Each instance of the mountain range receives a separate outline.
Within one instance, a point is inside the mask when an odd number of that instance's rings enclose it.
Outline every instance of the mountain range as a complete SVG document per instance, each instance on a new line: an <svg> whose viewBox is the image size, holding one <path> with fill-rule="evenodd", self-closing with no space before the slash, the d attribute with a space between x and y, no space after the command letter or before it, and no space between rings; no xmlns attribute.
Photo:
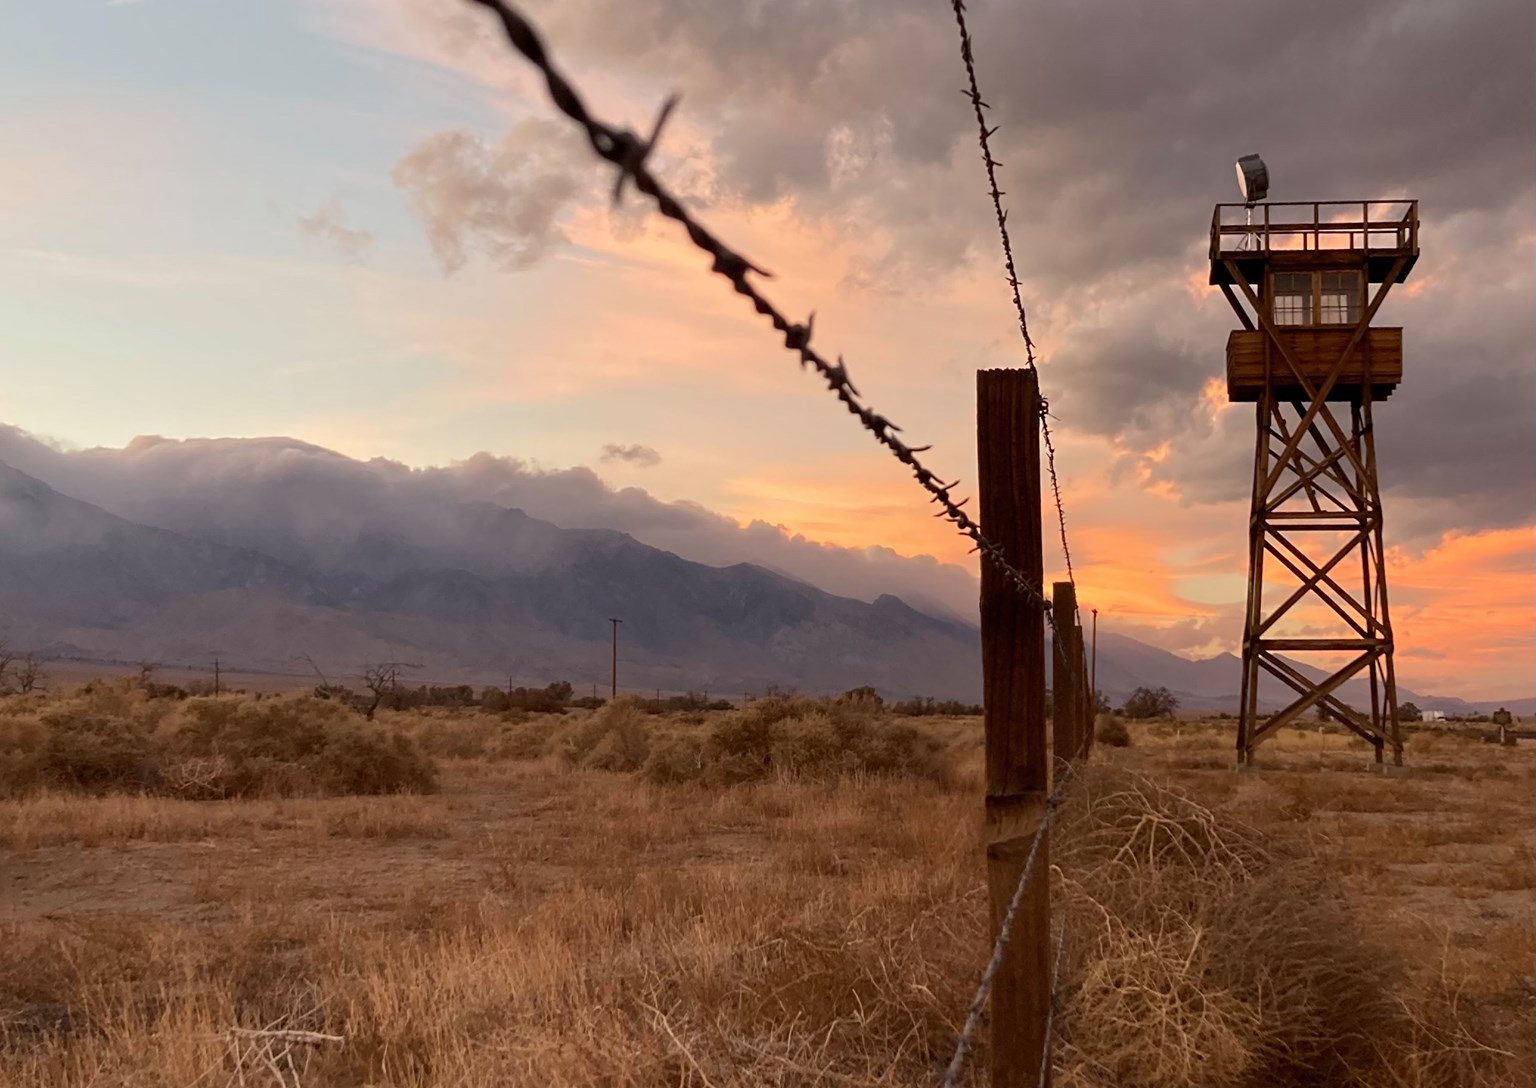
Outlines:
<svg viewBox="0 0 1536 1088"><path fill-rule="evenodd" d="M173 525L148 525L61 493L43 481L0 461L0 638L45 657L93 661L157 661L171 666L208 662L212 654L248 670L294 673L312 662L329 673L354 675L369 662L400 661L438 682L543 682L564 677L580 687L608 680L613 617L619 618L620 682L634 689L757 692L771 685L825 693L868 684L891 696L928 695L974 701L980 696L979 631L971 623L916 608L889 593L869 602L842 597L755 564L710 567L607 530L567 529L490 502L456 501L402 518L364 498L347 510L273 500L244 520L182 516ZM1231 654L1194 662L1118 634L1099 634L1098 686L1117 703L1138 686L1167 686L1189 708L1232 709L1240 669ZM1401 697L1454 712L1471 705L1404 692ZM1275 704L1285 692L1264 690L1264 701Z"/></svg>

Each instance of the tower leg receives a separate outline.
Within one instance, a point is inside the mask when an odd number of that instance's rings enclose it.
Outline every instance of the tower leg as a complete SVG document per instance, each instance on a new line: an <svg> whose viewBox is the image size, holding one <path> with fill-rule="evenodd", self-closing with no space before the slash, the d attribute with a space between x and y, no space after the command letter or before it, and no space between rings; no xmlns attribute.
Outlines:
<svg viewBox="0 0 1536 1088"><path fill-rule="evenodd" d="M1249 527L1249 573L1242 648L1242 669L1236 745L1236 762L1239 767L1252 765L1257 719L1259 672L1256 638L1262 614L1263 528L1262 510L1270 456L1268 419L1272 406L1267 393L1256 405L1257 432L1253 488Z"/></svg>

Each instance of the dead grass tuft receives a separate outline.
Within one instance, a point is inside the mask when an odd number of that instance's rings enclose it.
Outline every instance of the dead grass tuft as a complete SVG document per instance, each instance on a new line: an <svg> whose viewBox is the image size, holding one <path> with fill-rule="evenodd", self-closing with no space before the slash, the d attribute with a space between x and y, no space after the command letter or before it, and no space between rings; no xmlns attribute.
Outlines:
<svg viewBox="0 0 1536 1088"><path fill-rule="evenodd" d="M1067 1063L1084 1085L1163 1087L1423 1083L1466 1085L1498 1083L1499 1054L1480 1044L1434 991L1407 998L1406 965L1354 914L1343 886L1305 839L1268 836L1149 780L1106 768L1092 768L1065 814L1057 850L1077 974L1067 1005ZM1402 1070L1432 1067L1437 1080L1396 1081Z"/></svg>

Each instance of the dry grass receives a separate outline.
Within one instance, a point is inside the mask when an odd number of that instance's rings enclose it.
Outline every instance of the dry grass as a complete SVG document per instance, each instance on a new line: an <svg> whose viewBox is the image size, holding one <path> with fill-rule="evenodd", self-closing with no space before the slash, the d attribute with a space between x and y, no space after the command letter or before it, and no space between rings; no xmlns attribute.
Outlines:
<svg viewBox="0 0 1536 1088"><path fill-rule="evenodd" d="M232 1083L220 1029L280 1025L345 1034L347 1042L314 1055L305 1085L371 1085L932 1085L948 1055L986 950L979 839L979 731L974 721L922 722L924 758L943 761L944 774L885 768L794 774L792 758L740 785L650 782L644 769L658 741L739 729L740 717L647 719L645 756L631 749L616 772L561 753L583 727L620 756L624 745L585 716L511 723L474 713L437 740L424 736L442 716L391 720L441 758L442 792L428 796L214 801L45 795L0 802L0 836L12 848L0 932L0 1082L44 1087ZM1531 1065L1530 767L1523 750L1438 743L1435 769L1400 779L1315 769L1358 754L1308 733L1277 738L1269 772L1234 775L1226 735L1196 724L1161 737L1134 726L1132 747L1102 752L1074 793L1052 853L1070 937L1057 1083L1084 1086L1357 1084L1361 1087L1523 1085ZM539 743L520 748L506 740L534 729Z"/></svg>

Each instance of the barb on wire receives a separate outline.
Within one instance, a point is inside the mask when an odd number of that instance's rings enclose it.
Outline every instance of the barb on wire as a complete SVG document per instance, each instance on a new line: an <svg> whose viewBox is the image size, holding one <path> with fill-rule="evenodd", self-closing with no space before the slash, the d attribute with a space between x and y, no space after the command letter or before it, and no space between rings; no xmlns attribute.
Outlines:
<svg viewBox="0 0 1536 1088"><path fill-rule="evenodd" d="M1008 214L1002 203L1004 192L999 188L996 167L1003 165L992 156L990 139L998 130L998 126L989 126L985 111L991 108L982 98L976 74L973 46L966 19L964 0L951 0L960 36L962 58L969 85L963 92L971 102L978 126L979 142L1003 252L1005 267L1022 339L1025 347L1027 369L1038 372L1034 345L1029 331L1027 312L1021 295L1020 284L1007 223ZM1047 404L1042 400L1041 417L1042 434L1048 455L1047 462L1069 582L1075 586L1075 575L1066 531L1064 509L1055 462L1055 450L1049 422Z"/></svg>
<svg viewBox="0 0 1536 1088"><path fill-rule="evenodd" d="M983 971L956 1044L956 1049L946 1069L943 1084L944 1088L957 1088L972 1042L972 1037L981 1020L996 974L1000 969L1022 898L1031 878L1040 847L1075 772L1075 765L1066 761L1064 770L1044 804L1040 825L1032 838L1021 874L1000 924L994 941L991 955Z"/></svg>
<svg viewBox="0 0 1536 1088"><path fill-rule="evenodd" d="M811 346L812 318L802 324L790 321L755 287L748 274L769 277L769 273L729 248L696 220L651 172L646 162L677 99L668 99L648 140L643 140L631 131L609 125L592 116L579 93L553 62L533 25L505 0L467 0L495 13L513 47L542 72L551 98L559 110L582 127L594 152L620 169L613 195L619 197L626 182L654 202L660 214L682 225L693 244L712 257L711 271L725 277L782 336L785 348L798 355L802 370L809 364L837 398L912 474L949 521L1032 602L1040 606L1054 628L1051 604L1042 591L1005 557L1000 548L983 535L979 526L950 494L956 483L946 484L916 457L928 448L908 446L896 436L901 429L863 403L848 376L846 364L840 355L835 365Z"/></svg>

